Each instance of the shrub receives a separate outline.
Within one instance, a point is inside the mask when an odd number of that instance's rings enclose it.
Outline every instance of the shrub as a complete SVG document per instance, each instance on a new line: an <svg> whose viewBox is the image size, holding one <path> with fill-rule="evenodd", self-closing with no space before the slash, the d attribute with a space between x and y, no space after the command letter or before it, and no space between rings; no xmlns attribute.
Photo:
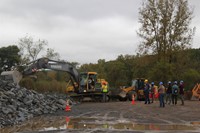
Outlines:
<svg viewBox="0 0 200 133"><path fill-rule="evenodd" d="M30 90L35 88L34 80L30 77L25 77L27 78L23 78L20 82L19 85L22 87L24 87L28 89L30 89Z"/></svg>

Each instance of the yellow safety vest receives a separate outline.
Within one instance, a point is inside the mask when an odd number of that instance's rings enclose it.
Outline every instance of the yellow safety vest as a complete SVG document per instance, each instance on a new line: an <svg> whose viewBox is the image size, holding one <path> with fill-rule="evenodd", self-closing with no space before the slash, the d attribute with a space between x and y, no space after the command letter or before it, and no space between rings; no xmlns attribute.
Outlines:
<svg viewBox="0 0 200 133"><path fill-rule="evenodd" d="M103 85L102 88L104 93L107 93L108 91L107 87L108 89L107 85Z"/></svg>

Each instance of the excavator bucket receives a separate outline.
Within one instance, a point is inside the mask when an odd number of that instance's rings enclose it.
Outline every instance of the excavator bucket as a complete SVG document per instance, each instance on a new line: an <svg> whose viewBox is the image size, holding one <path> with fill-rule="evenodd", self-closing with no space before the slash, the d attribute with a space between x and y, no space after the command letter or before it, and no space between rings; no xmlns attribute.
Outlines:
<svg viewBox="0 0 200 133"><path fill-rule="evenodd" d="M127 94L127 92L123 91L122 90L119 94L119 95L121 98L125 98Z"/></svg>
<svg viewBox="0 0 200 133"><path fill-rule="evenodd" d="M11 71L3 71L1 74L1 78L4 80L9 81L13 83L16 83L18 85L20 80L22 79L22 75L19 71L15 70Z"/></svg>

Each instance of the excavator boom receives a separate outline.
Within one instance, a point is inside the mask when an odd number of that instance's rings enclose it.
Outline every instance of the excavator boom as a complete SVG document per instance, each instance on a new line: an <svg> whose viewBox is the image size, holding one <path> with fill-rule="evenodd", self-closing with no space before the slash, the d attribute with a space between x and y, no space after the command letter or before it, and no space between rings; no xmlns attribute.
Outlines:
<svg viewBox="0 0 200 133"><path fill-rule="evenodd" d="M79 74L75 67L71 65L72 64L66 62L60 61L51 60L47 58L40 58L40 59L33 61L28 64L27 63L27 68L24 69L23 74L24 75L30 75L34 73L39 69L49 69L57 71L63 71L69 73L78 84L79 80Z"/></svg>
<svg viewBox="0 0 200 133"><path fill-rule="evenodd" d="M69 73L73 79L73 83L74 81L76 82L78 86L74 86L77 90L79 86L79 74L75 67L71 65L71 64L67 62L51 60L47 58L41 58L39 59L38 59L27 64L27 67L23 70L22 74L25 75L31 75L38 71L40 69L48 69L57 71L61 71Z"/></svg>

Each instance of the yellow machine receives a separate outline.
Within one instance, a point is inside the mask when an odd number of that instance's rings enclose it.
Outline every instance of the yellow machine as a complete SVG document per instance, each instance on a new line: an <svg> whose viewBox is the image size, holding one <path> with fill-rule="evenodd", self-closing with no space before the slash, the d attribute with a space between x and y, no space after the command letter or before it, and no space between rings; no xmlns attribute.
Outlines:
<svg viewBox="0 0 200 133"><path fill-rule="evenodd" d="M192 90L192 95L191 100L196 100L197 98L200 102L200 84L198 83L197 83Z"/></svg>
<svg viewBox="0 0 200 133"><path fill-rule="evenodd" d="M121 92L119 94L119 100L122 101L126 101L127 99L132 100L132 95L134 95L135 100L141 100L145 98L144 93L144 83L145 79L143 78L138 78L134 80L132 80L132 85L129 87L121 87Z"/></svg>
<svg viewBox="0 0 200 133"><path fill-rule="evenodd" d="M95 72L81 72L80 75L80 83L79 83L81 88L83 92L94 92L92 91L98 92L102 92L102 89L101 91L103 83L107 83L105 84L108 85L108 82L104 79L98 79L97 77L97 73ZM74 92L74 86L72 84L70 79L66 86L66 92Z"/></svg>
<svg viewBox="0 0 200 133"><path fill-rule="evenodd" d="M76 98L80 101L85 97L89 97L93 100L99 100L97 101L103 100L102 84L97 81L97 73L95 72L85 72L79 73L77 69L71 64L67 62L61 61L52 60L47 58L41 58L28 63L27 63L19 74L20 75L26 76L33 75L34 77L34 74L41 70L46 70L44 69L55 71L61 71L70 75L71 85L72 83L73 87L69 87L68 85L70 91L74 90L74 93L72 93L68 94L69 97ZM1 78L8 80L14 83L18 84L22 77L17 74L16 75L14 71L7 72L7 71L1 73ZM109 97L109 95L107 92L107 97ZM16 78L17 80L14 79Z"/></svg>
<svg viewBox="0 0 200 133"><path fill-rule="evenodd" d="M98 75L97 72L81 72L79 75L79 84L78 82L79 88L79 92L75 94L72 92L75 92L75 90L74 86L71 81L70 83L68 82L66 91L69 95L75 99L78 99L80 101L84 99L89 99L89 98L93 100L94 101L101 101L101 99L103 92L102 87L104 83L104 85L106 84L109 88L108 83L105 79L98 79L97 76ZM109 93L107 93L107 102L110 98ZM71 83L71 85L69 84ZM72 94L69 94L70 93Z"/></svg>

